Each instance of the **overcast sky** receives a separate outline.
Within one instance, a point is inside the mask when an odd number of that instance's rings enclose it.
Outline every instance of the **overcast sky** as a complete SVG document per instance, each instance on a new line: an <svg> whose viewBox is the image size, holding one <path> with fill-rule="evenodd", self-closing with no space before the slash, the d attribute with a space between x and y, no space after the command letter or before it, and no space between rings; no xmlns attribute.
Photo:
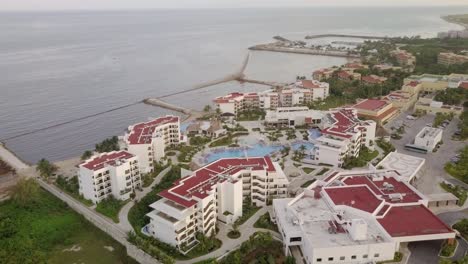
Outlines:
<svg viewBox="0 0 468 264"><path fill-rule="evenodd" d="M451 5L468 5L468 0L0 0L0 10L52 10L97 9L118 9L141 8L215 8L238 7L271 7L294 6L353 6L357 5L364 6L387 6L410 5L421 5L425 6L432 5L440 5L444 6Z"/></svg>

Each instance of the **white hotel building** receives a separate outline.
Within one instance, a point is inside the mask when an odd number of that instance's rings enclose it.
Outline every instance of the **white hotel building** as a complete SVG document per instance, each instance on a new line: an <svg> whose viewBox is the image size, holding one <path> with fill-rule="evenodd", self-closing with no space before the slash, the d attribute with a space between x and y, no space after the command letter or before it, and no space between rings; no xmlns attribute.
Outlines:
<svg viewBox="0 0 468 264"><path fill-rule="evenodd" d="M165 151L166 147L177 144L179 143L181 138L179 117L175 116L164 116L166 117L161 117L148 122L139 123L129 127L127 132L124 137L124 141L126 146L126 150L134 155L138 156L142 172L147 173L153 171L153 162L161 160L165 155Z"/></svg>
<svg viewBox="0 0 468 264"><path fill-rule="evenodd" d="M242 215L243 200L248 197L252 203L258 206L263 206L274 198L282 198L287 197L287 187L289 183L279 164L273 161L268 156L261 158L237 158L221 159L203 167L174 183L172 187L160 193L161 199L150 205L153 210L149 213L150 223L144 228L145 232L164 242L177 247L182 250L193 247L197 243L195 233L200 232L208 236L215 232L215 225L218 220L227 223L232 223Z"/></svg>
<svg viewBox="0 0 468 264"><path fill-rule="evenodd" d="M111 195L117 199L122 200L126 200L130 198L130 194L137 188L141 186L141 179L138 158L134 155L125 151L113 151L96 155L85 161L79 165L79 193L86 199L93 201L93 203L98 203Z"/></svg>
<svg viewBox="0 0 468 264"><path fill-rule="evenodd" d="M296 263L308 263L312 264L331 263L349 263L356 264L372 263L393 259L395 252L399 250L400 244L409 242L448 239L452 242L455 237L454 231L443 222L427 208L427 198L408 183L398 180L398 172L389 170L367 170L365 171L354 171L332 172L322 181L316 181L295 198L277 199L273 201L274 212L272 218L277 224L283 239L285 253L296 257Z"/></svg>
<svg viewBox="0 0 468 264"><path fill-rule="evenodd" d="M356 110L351 108L344 108L342 109L336 109L328 112L322 120L321 125L321 136L311 141L314 143L314 148L310 153L311 160L317 163L326 163L338 167L342 166L346 157L358 157L361 149L363 145L372 150L375 138L376 126L376 122L370 120L362 121L358 119Z"/></svg>
<svg viewBox="0 0 468 264"><path fill-rule="evenodd" d="M313 101L322 100L329 96L329 85L330 84L313 80L303 80L295 82L295 83L276 90L268 90L258 93L242 93L236 92L223 96L215 98L214 102L222 114L231 114L237 116L240 112L251 109L261 109L265 110L270 109L275 109L279 107L288 107L304 105Z"/></svg>
<svg viewBox="0 0 468 264"><path fill-rule="evenodd" d="M363 145L373 150L373 141L375 140L376 122L371 120L362 121L358 119L356 110L351 108L332 109L331 111L323 111L311 110L306 107L286 107L273 110L266 111L265 124L272 126L285 126L289 127L302 126L316 127L320 128L321 136L310 140L314 144L314 148L308 151L308 161L314 163L324 163L339 167L343 165L345 157L357 157Z"/></svg>

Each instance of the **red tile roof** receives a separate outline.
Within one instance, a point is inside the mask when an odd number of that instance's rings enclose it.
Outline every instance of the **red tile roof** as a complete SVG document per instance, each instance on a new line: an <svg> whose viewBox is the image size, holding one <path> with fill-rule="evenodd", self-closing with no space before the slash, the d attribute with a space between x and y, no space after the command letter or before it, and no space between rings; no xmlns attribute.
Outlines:
<svg viewBox="0 0 468 264"><path fill-rule="evenodd" d="M125 151L117 151L115 152L103 153L103 154L96 156L95 156L90 160L83 163L80 165L90 170L94 170L95 171L104 168L106 164L114 166L115 165L117 160L124 160L135 157L134 155L129 153Z"/></svg>
<svg viewBox="0 0 468 264"><path fill-rule="evenodd" d="M424 235L450 233L454 232L423 205L415 205L411 206L394 206L386 213L384 218L383 218L377 220L392 237L400 237Z"/></svg>
<svg viewBox="0 0 468 264"><path fill-rule="evenodd" d="M380 109L389 104L387 101L375 99L367 99L365 100L364 100L355 105L354 104L354 108L366 110L375 111Z"/></svg>
<svg viewBox="0 0 468 264"><path fill-rule="evenodd" d="M205 166L196 171L191 175L183 178L174 183L172 187L158 194L161 196L171 200L185 207L189 207L197 203L195 197L202 199L208 196L211 189L218 183L226 181L226 178L219 176L222 175L232 175L244 169L259 170L265 170L269 172L275 172L276 170L270 157L266 156L262 158L235 158L221 159Z"/></svg>
<svg viewBox="0 0 468 264"><path fill-rule="evenodd" d="M321 130L322 134L327 134L347 138L351 138L354 133L354 128L358 125L360 121L357 117L355 111L352 109L341 109L337 111L330 113L329 116L335 121L333 125Z"/></svg>
<svg viewBox="0 0 468 264"><path fill-rule="evenodd" d="M148 122L142 123L137 124L132 127L127 139L129 144L150 144L153 136L153 134L157 127L170 123L175 123L175 124L179 122L179 117L175 116L168 116L164 117L158 118Z"/></svg>
<svg viewBox="0 0 468 264"><path fill-rule="evenodd" d="M301 83L302 87L309 89L311 89L324 88L324 87L320 82L316 82L315 80L315 82L311 80L302 80Z"/></svg>
<svg viewBox="0 0 468 264"><path fill-rule="evenodd" d="M335 205L346 205L366 212L373 213L384 201L376 197L374 193L365 186L351 186L348 187L325 188L325 192L328 194Z"/></svg>
<svg viewBox="0 0 468 264"><path fill-rule="evenodd" d="M458 87L460 88L467 89L468 89L468 82L461 82Z"/></svg>

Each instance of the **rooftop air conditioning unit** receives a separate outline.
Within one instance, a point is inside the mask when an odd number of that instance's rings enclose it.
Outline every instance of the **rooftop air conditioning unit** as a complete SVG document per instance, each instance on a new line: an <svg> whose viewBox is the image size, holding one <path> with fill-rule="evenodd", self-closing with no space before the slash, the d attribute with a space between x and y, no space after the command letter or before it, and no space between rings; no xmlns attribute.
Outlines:
<svg viewBox="0 0 468 264"><path fill-rule="evenodd" d="M401 201L403 200L403 195L400 193L392 193L394 194L389 194L389 197L392 202Z"/></svg>

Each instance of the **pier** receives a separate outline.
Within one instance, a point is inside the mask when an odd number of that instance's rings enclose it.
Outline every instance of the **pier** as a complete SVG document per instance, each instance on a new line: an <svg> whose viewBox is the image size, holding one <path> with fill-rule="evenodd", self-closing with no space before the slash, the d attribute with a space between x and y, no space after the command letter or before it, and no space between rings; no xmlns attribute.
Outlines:
<svg viewBox="0 0 468 264"><path fill-rule="evenodd" d="M370 39L374 39L379 40L387 39L389 37L383 36L385 37L379 36L361 35L343 34L318 34L316 35L308 35L304 38L307 39L313 39L331 37L350 38Z"/></svg>
<svg viewBox="0 0 468 264"><path fill-rule="evenodd" d="M17 156L2 143L0 141L0 159L4 161L6 163L12 168L18 171L25 170L23 169L27 169L30 167L27 163L22 160Z"/></svg>
<svg viewBox="0 0 468 264"><path fill-rule="evenodd" d="M143 103L150 105L156 106L168 109L174 111L189 115L193 112L193 110L178 106L165 102L157 98L148 98L143 100Z"/></svg>
<svg viewBox="0 0 468 264"><path fill-rule="evenodd" d="M346 51L334 51L320 50L308 48L288 47L278 46L274 44L260 44L262 45L257 45L249 48L250 50L265 51L275 52L290 53L310 55L331 56L335 57L356 58L360 58L360 55L356 54L351 54Z"/></svg>

